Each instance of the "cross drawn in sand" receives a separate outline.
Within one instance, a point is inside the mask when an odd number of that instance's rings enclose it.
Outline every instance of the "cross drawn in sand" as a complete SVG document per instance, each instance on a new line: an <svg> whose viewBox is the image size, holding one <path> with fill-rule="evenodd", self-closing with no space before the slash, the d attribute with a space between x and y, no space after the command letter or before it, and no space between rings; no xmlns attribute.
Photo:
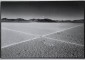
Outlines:
<svg viewBox="0 0 85 60"><path fill-rule="evenodd" d="M64 31L70 29L80 26L82 25L77 25L79 26L76 26L65 29L51 33L40 36L41 35L37 35L38 37L31 39L30 39L23 41L15 43L5 46L4 46L0 48L5 48L11 46L22 43L33 40L35 39L44 37L45 38L55 40L66 43L72 44L80 46L85 46L83 45L71 42L67 42L62 40L52 39L54 38L46 37L46 36L56 33ZM11 29L3 27L3 29L5 29L18 32L25 34L36 36L36 35L29 33L24 32Z"/></svg>

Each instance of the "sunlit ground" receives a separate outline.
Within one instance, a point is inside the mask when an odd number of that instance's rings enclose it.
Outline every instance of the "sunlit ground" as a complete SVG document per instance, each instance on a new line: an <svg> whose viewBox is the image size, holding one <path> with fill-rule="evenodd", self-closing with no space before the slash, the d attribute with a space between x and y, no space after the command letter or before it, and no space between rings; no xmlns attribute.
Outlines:
<svg viewBox="0 0 85 60"><path fill-rule="evenodd" d="M2 49L2 58L38 58L36 57L40 58L42 57L47 58L51 57L52 58L57 58L57 57L61 58L65 57L70 58L68 57L72 58L74 57L83 58L84 56L84 24L82 23L2 23L1 26L1 37L2 47L1 45Z"/></svg>

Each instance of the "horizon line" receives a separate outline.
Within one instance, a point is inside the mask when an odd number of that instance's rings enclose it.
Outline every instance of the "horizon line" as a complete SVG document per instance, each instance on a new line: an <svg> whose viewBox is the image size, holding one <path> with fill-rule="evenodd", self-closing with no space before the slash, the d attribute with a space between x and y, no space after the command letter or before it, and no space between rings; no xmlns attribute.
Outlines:
<svg viewBox="0 0 85 60"><path fill-rule="evenodd" d="M9 19L22 19L26 20L35 19L46 19L57 20L72 20L70 19L57 19L45 18L32 18L28 19L22 18L8 18L4 17L4 18ZM80 18L82 19L72 19L75 20L84 20L84 18ZM3 19L2 17L1 19Z"/></svg>

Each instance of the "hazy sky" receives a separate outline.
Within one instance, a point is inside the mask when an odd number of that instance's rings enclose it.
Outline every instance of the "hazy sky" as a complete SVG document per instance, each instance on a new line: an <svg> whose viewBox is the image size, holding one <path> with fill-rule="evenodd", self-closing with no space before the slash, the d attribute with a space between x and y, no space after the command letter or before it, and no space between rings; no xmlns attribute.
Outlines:
<svg viewBox="0 0 85 60"><path fill-rule="evenodd" d="M1 17L4 18L22 18L26 19L39 18L48 18L58 20L66 20L71 19L69 20L79 19L83 19L84 17L84 12L83 3L81 2L76 2L78 1L74 2L69 2L71 1L67 2L63 1L63 2L56 1L52 2L53 1L45 2L47 1L43 2L43 1L38 2L40 1L36 2L38 1L33 2L29 1L31 2L15 2L11 1L13 2L1 2Z"/></svg>

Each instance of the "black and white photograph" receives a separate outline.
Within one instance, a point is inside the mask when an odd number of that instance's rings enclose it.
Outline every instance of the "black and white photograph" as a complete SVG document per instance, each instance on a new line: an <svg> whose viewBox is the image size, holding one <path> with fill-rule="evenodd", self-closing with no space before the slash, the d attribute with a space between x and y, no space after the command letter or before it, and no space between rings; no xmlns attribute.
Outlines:
<svg viewBox="0 0 85 60"><path fill-rule="evenodd" d="M1 1L1 58L4 59L19 59L28 59L32 58L34 59L38 58L43 59L51 58L55 59L60 58L84 58L84 5L83 1Z"/></svg>

